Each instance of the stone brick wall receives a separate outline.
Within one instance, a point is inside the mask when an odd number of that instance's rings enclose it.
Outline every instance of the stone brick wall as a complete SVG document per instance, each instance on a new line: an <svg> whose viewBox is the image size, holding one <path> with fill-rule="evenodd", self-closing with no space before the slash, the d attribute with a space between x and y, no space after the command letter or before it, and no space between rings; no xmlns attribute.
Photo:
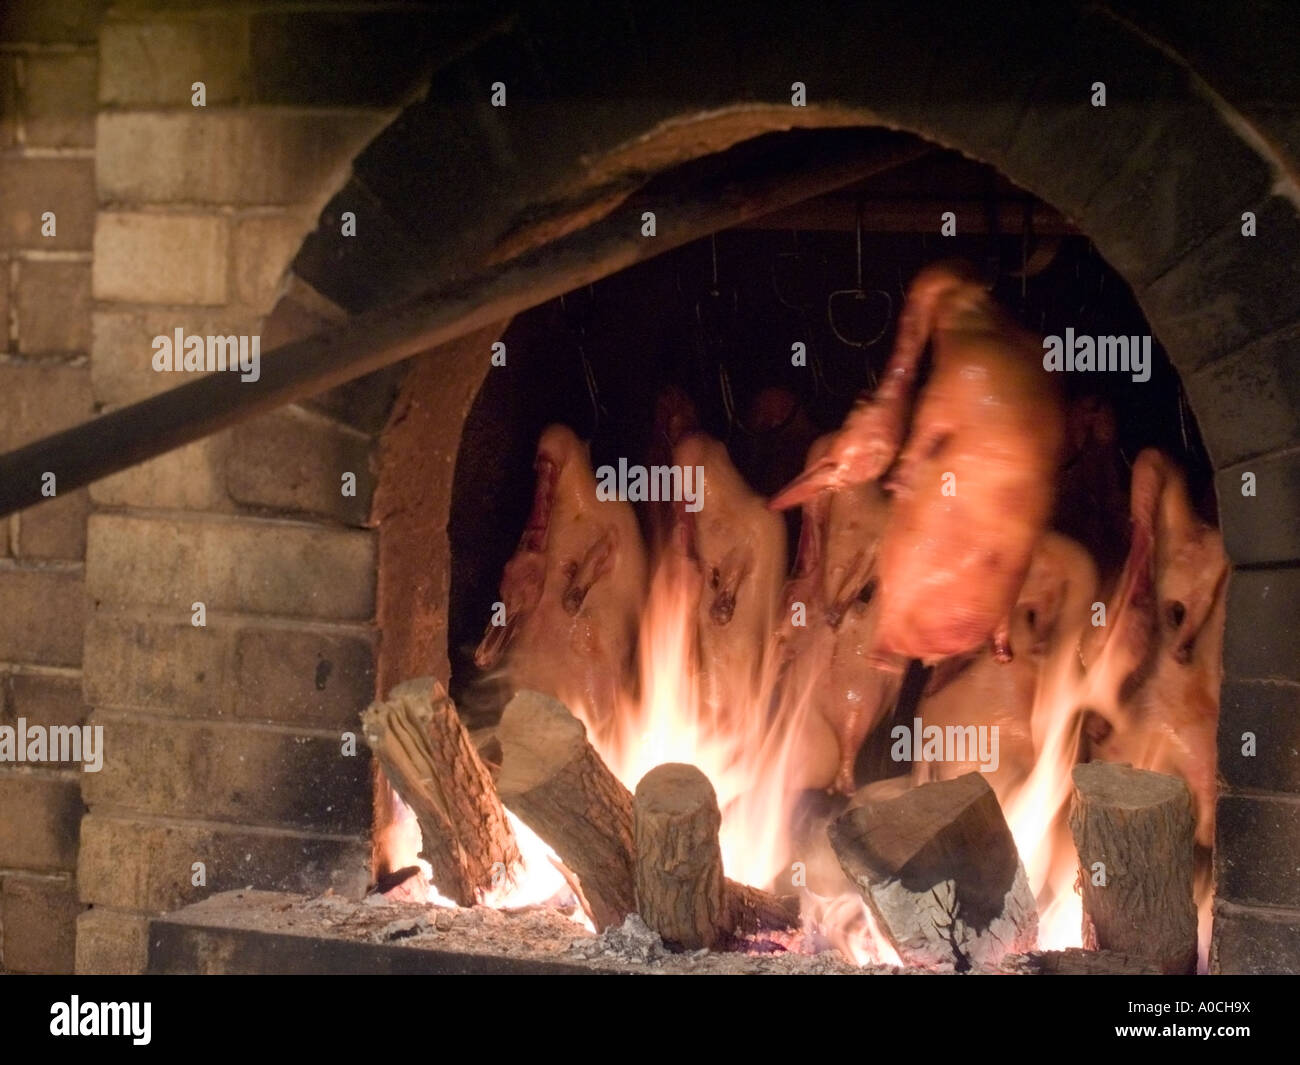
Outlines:
<svg viewBox="0 0 1300 1065"><path fill-rule="evenodd" d="M0 964L9 971L130 970L142 966L144 915L244 883L319 889L338 877L365 880L369 821L367 759L340 757L340 735L373 693L375 545L368 529L373 433L387 411L353 388L267 416L4 521L0 529L0 722L103 725L106 763L98 775L54 767L0 766ZM371 77L343 92L322 91L313 79L358 48L357 11L340 4L282 5L102 4L23 1L0 14L0 447L5 450L175 385L150 369L151 339L158 334L262 334L264 351L341 313L287 276L289 262L362 145L385 125L418 76L417 52L428 36L412 29L412 14L380 16L390 38L405 38L404 65L370 56ZM344 471L357 475L356 495L339 490ZM192 106L195 81L205 82L206 107ZM191 624L194 602L206 604L206 626ZM304 39L336 48L298 56ZM192 884L194 862L205 864L207 886ZM44 211L55 211L55 232L41 235Z"/></svg>
<svg viewBox="0 0 1300 1065"><path fill-rule="evenodd" d="M0 18L0 320L0 451L90 418L95 408L90 379L92 250L96 205L94 163L97 61L95 4L8 5ZM86 720L82 681L87 494L83 489L0 521L0 724L76 725ZM76 881L82 774L74 768L46 765L0 765L0 970L19 972L70 972L74 963L75 923L81 908ZM42 215L54 211L54 233L43 236Z"/></svg>
<svg viewBox="0 0 1300 1065"><path fill-rule="evenodd" d="M81 781L86 806L76 871L81 903L93 907L81 917L75 964L80 971L122 971L144 965L144 917L243 884L282 889L360 888L368 875L369 765L365 750L344 757L342 734L373 694L376 547L368 521L373 427L337 396L275 412L93 485L84 570L88 609L83 669L91 722L105 727L105 768ZM358 150L393 117L388 99L294 99L295 78L268 85L266 66L294 62L294 36L320 15L309 10L265 16L260 10L124 4L111 10L100 28L90 382L94 403L107 410L176 385L150 368L151 338L181 328L188 334L260 334L264 351L341 313L287 276L290 261ZM207 106L193 106L191 85L204 81ZM344 473L356 474L356 495L341 492ZM193 625L194 603L204 603L205 625Z"/></svg>

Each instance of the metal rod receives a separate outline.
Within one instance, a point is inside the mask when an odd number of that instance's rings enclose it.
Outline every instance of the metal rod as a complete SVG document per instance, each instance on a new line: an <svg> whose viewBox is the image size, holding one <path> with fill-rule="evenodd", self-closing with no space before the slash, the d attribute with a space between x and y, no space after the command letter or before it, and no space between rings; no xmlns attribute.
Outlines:
<svg viewBox="0 0 1300 1065"><path fill-rule="evenodd" d="M53 472L61 495L259 414L308 397L493 324L683 244L905 163L929 149L907 137L902 144L859 130L859 136L832 141L814 160L795 153L746 165L739 176L706 159L680 168L685 178L659 190L654 182L597 223L468 279L413 298L398 305L364 313L338 327L280 347L262 357L259 381L242 382L238 373L219 372L0 455L0 516L42 502L42 474ZM655 211L657 236L640 236L644 211Z"/></svg>
<svg viewBox="0 0 1300 1065"><path fill-rule="evenodd" d="M941 213L948 211L955 212L958 233L968 236L987 235L991 226L1005 233L1023 226L1026 208L1022 201L1006 200L997 205L992 217L985 204L973 201L866 199L861 206L861 225L864 233L939 234ZM748 228L835 232L854 232L858 225L856 201L846 196L835 196L796 205L748 224ZM1036 203L1032 208L1032 228L1035 236L1058 236L1079 235L1079 230L1056 211Z"/></svg>

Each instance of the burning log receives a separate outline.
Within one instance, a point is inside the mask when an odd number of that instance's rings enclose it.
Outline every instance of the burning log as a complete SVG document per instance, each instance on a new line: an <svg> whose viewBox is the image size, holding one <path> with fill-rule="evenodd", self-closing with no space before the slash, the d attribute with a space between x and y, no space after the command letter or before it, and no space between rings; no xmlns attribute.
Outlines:
<svg viewBox="0 0 1300 1065"><path fill-rule="evenodd" d="M584 908L599 930L618 924L635 909L632 797L586 740L586 728L557 700L537 692L521 691L507 705L496 733L503 758L496 786L504 803L550 845L581 883Z"/></svg>
<svg viewBox="0 0 1300 1065"><path fill-rule="evenodd" d="M980 773L972 772L956 779L924 785L895 798L867 800L832 823L829 830L832 845L846 874L856 883L878 923L904 962L929 967L953 966L959 972L996 965L1005 954L1032 951L1037 939L1037 909L1013 840L994 792Z"/></svg>
<svg viewBox="0 0 1300 1065"><path fill-rule="evenodd" d="M1150 960L1167 974L1184 974L1196 971L1197 922L1193 896L1194 854L1194 820L1191 796L1182 779L1118 764L1094 762L1073 767L1074 787L1069 822L1079 856L1083 906L1083 946L1092 949L1108 949Z"/></svg>
<svg viewBox="0 0 1300 1065"><path fill-rule="evenodd" d="M800 916L797 896L780 897L724 877L718 834L722 820L714 789L706 776L694 766L670 762L648 772L638 784L634 802L636 893L638 912L647 925L660 934L666 944L686 949L713 947L735 934L796 928Z"/></svg>
<svg viewBox="0 0 1300 1065"><path fill-rule="evenodd" d="M396 791L416 815L423 838L422 856L429 862L437 890L465 907L473 905L480 895L512 875L522 859L513 833L490 777L443 686L434 679L424 678L395 686L387 701L373 703L362 715L363 733Z"/></svg>
<svg viewBox="0 0 1300 1065"><path fill-rule="evenodd" d="M637 912L639 865L656 860L638 854L634 796L608 769L587 740L585 726L557 700L537 692L521 691L508 704L496 732L501 750L501 768L496 778L498 792L507 806L552 847L580 884L583 906L598 929L620 924L629 913ZM721 910L714 906L717 927L727 934L797 927L799 916L797 899L781 897L723 878ZM688 769L707 785L714 820L704 811L700 816L713 825L714 842L720 819L711 785L694 767L675 767ZM651 916L643 911L640 916L660 932ZM666 841L669 830L665 825L659 835ZM657 846L647 841L647 856ZM716 874L721 875L720 850ZM670 931L664 939L677 939Z"/></svg>
<svg viewBox="0 0 1300 1065"><path fill-rule="evenodd" d="M711 948L727 937L731 930L718 835L722 821L714 790L707 777L694 766L668 762L653 769L637 785L634 809L636 907L646 924L660 934L666 944L687 949Z"/></svg>
<svg viewBox="0 0 1300 1065"><path fill-rule="evenodd" d="M800 920L800 908L799 897L792 895L777 895L727 878L725 883L728 916L732 934L782 930L798 928Z"/></svg>

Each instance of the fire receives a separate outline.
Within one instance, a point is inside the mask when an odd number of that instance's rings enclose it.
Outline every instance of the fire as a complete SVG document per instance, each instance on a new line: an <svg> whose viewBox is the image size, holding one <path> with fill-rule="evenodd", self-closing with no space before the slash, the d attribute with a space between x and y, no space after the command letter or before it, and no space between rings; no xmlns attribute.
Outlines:
<svg viewBox="0 0 1300 1065"><path fill-rule="evenodd" d="M561 870L562 866L552 849L525 824L507 809L506 816L514 832L522 863L511 878L503 876L499 884L488 891L482 900L483 905L504 910L549 906L562 910L574 921L590 931L595 931ZM421 830L414 814L394 792L391 800L394 806L394 820L388 831L386 844L393 868L417 867L420 873L387 894L389 898L455 909L457 902L442 895L434 885L432 869L428 862L418 856L422 845Z"/></svg>
<svg viewBox="0 0 1300 1065"><path fill-rule="evenodd" d="M800 791L789 785L811 707L811 694L779 676L773 643L767 647L757 670L715 679L715 685L733 695L725 710L709 703L700 680L696 630L700 588L697 572L671 550L661 553L642 612L635 683L626 684L615 716L598 721L577 691L557 693L587 727L590 741L614 774L632 791L645 773L664 762L685 762L699 767L714 785L722 815L720 841L726 874L742 882L802 894L803 949L834 949L856 964L902 965L856 889L825 897L808 888L799 870L811 863L833 861L828 852L802 857L793 852L788 830ZM1040 948L1055 949L1080 945L1081 902L1075 887L1075 855L1064 820L1076 743L1077 680L1064 668L1041 681L1034 722L1043 722L1040 754L1031 775L1018 787L999 795L1040 908ZM509 815L525 862L514 878L488 894L483 904L509 909L546 904L566 907L573 919L591 930L551 849L516 817ZM418 852L419 830L411 816L404 852ZM452 906L429 885L428 902ZM421 860L426 882L430 871Z"/></svg>
<svg viewBox="0 0 1300 1065"><path fill-rule="evenodd" d="M734 698L726 713L709 704L702 689L696 650L697 583L676 557L666 556L654 573L642 618L639 663L639 694L625 691L618 715L602 726L590 720L581 704L572 708L587 724L592 744L618 778L633 791L644 773L665 762L685 762L699 767L713 784L723 816L720 843L727 874L746 883L770 884L785 859L781 830L790 807L783 786L791 730L787 726L791 715L780 707L774 715L766 712L775 686L775 664L765 659L757 672L761 679L756 685L750 676L723 677L719 686Z"/></svg>
<svg viewBox="0 0 1300 1065"><path fill-rule="evenodd" d="M656 567L641 619L637 689L626 691L619 712L612 721L595 722L579 700L571 706L588 726L590 739L612 771L632 790L647 771L664 762L685 762L699 767L714 784L722 813L721 846L727 875L751 884L782 890L801 889L806 933L811 943L821 939L858 964L900 964L898 957L878 928L858 891L826 898L808 889L794 873L800 858L792 853L788 829L799 793L788 784L811 705L809 694L781 684L771 646L766 649L755 686L750 675L725 678L721 687L743 696L723 716L707 703L698 678L696 623L699 588L693 573L667 552ZM1081 898L1075 889L1076 861L1065 818L1071 786L1070 768L1076 757L1079 679L1071 668L1076 664L1073 647L1040 681L1034 719L1042 735L1037 762L1029 778L1008 793L999 795L1040 908L1040 948L1060 949L1081 944Z"/></svg>
<svg viewBox="0 0 1300 1065"><path fill-rule="evenodd" d="M808 863L792 852L788 829L800 793L789 785L811 703L809 693L781 683L771 644L765 650L756 685L750 674L723 679L722 689L743 695L721 715L701 691L696 635L699 587L692 571L667 552L656 567L641 618L637 689L625 691L619 713L610 721L596 722L579 699L571 704L604 761L630 790L648 770L666 762L685 762L699 767L715 786L722 815L720 840L726 872L735 879L780 891L801 890L806 942L832 947L857 964L901 964L856 889L828 898L808 889L796 870ZM1000 795L1041 911L1040 946L1054 949L1080 945L1081 902L1074 889L1075 859L1063 816L1070 789L1069 770L1075 755L1072 688L1062 671L1041 686L1039 698L1048 727L1042 753L1030 778L1011 795Z"/></svg>
<svg viewBox="0 0 1300 1065"><path fill-rule="evenodd" d="M1019 786L999 798L1039 908L1039 948L1047 950L1081 946L1082 931L1082 901L1075 887L1077 863L1065 816L1071 789L1070 769L1076 759L1077 723L1072 685L1059 683L1050 692L1039 691L1036 699L1035 718L1041 713L1047 718L1046 734L1028 778Z"/></svg>
<svg viewBox="0 0 1300 1065"><path fill-rule="evenodd" d="M875 965L902 966L903 962L878 927L874 917L860 894L854 892L826 898L805 890L803 898L805 931L815 943L818 935L848 960L860 966Z"/></svg>
<svg viewBox="0 0 1300 1065"><path fill-rule="evenodd" d="M505 882L484 899L485 905L503 909L515 909L554 904L567 912L571 919L591 931L595 930L576 899L568 882L561 871L562 866L552 849L525 824L507 810L507 817L515 834L523 864L512 882Z"/></svg>
<svg viewBox="0 0 1300 1065"><path fill-rule="evenodd" d="M576 690L555 692L586 725L590 741L612 772L632 791L648 771L667 762L690 763L704 772L714 786L722 816L720 843L727 876L783 894L800 892L804 929L796 950L834 949L856 964L902 964L856 889L824 895L809 887L807 874L816 866L824 876L839 877L838 866L825 843L819 853L799 854L818 845L794 841L790 828L802 793L797 772L813 706L813 691L800 689L796 674L778 668L776 640L769 641L758 663L731 663L735 675L711 677L710 690L727 693L721 704L707 695L698 649L701 579L695 567L670 546L660 551L641 613L635 674L624 683L615 713L599 718ZM1086 673L1078 658L1083 621L1040 668L1032 717L1035 763L1020 782L994 784L1039 908L1038 949L1057 950L1082 945L1082 905L1077 883L1077 858L1067 823L1072 767L1079 756L1080 710L1098 692L1123 679L1124 663L1104 650ZM559 906L590 930L558 857L514 815L510 816L525 863L514 879L493 890L482 902L493 907ZM1198 885L1202 924L1202 972L1208 928L1208 885ZM406 849L418 851L418 828L411 818ZM451 906L430 887L428 901Z"/></svg>

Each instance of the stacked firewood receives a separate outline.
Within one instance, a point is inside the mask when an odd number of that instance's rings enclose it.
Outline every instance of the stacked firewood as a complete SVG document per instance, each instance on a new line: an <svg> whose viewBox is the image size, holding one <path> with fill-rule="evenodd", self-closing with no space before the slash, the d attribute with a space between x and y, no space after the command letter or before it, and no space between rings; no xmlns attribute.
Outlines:
<svg viewBox="0 0 1300 1065"><path fill-rule="evenodd" d="M598 930L618 924L635 912L670 945L685 949L723 946L740 933L795 927L798 922L798 902L724 877L718 835L721 819L716 796L706 776L692 765L662 764L642 778L634 795L614 776L587 740L585 726L557 700L535 692L521 691L507 706L495 734L500 764L492 764L481 758L441 684L427 679L401 685L362 714L364 734L393 786L416 815L423 835L423 853L439 891L463 905L471 905L518 874L519 851L504 809L509 809L555 851L583 908Z"/></svg>
<svg viewBox="0 0 1300 1065"><path fill-rule="evenodd" d="M724 947L746 932L793 928L799 923L799 902L725 877L718 837L721 819L715 792L705 775L692 765L664 764L644 775L634 795L615 777L587 740L585 727L560 701L537 692L521 691L509 702L495 731L491 760L480 755L441 684L428 679L402 684L362 714L364 734L391 783L417 816L436 888L462 905L472 905L516 876L521 856L505 810L510 810L554 850L580 903L599 931L636 913L671 946L688 949ZM829 841L844 872L860 892L879 929L905 963L933 969L1069 972L1100 971L1193 972L1196 958L1192 800L1181 779L1119 765L1095 763L1075 767L1070 823L1079 857L1085 952L1035 955L1038 913L1016 846L993 791L979 772L914 788L872 787L829 827Z"/></svg>

